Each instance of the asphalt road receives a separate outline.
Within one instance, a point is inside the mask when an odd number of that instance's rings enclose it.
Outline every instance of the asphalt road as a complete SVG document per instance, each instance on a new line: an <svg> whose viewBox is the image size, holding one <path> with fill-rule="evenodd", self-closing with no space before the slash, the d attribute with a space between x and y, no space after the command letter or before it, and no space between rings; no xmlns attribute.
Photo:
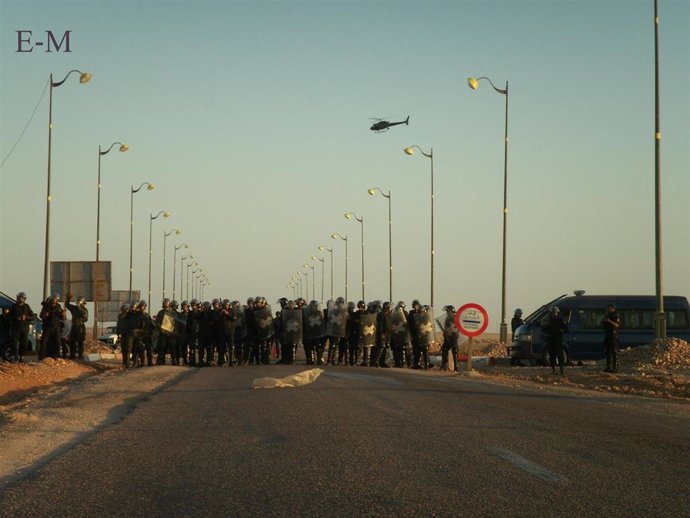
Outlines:
<svg viewBox="0 0 690 518"><path fill-rule="evenodd" d="M73 517L350 516L559 516L655 517L687 515L690 504L690 409L687 404L640 398L494 384L461 377L442 377L426 373L385 369L330 367L312 384L294 388L253 390L252 381L263 376L282 377L307 369L299 366L284 366L200 369L166 384L149 397L138 398L125 415L76 441L68 448L0 488L0 516ZM132 370L113 377L136 375Z"/></svg>

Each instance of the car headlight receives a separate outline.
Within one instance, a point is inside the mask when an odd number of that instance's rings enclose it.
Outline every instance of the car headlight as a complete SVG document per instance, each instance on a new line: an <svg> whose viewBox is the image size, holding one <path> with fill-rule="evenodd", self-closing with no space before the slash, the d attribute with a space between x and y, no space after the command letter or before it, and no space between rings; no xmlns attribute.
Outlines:
<svg viewBox="0 0 690 518"><path fill-rule="evenodd" d="M532 343L532 334L533 333L530 332L522 334L516 336L516 341L524 343Z"/></svg>

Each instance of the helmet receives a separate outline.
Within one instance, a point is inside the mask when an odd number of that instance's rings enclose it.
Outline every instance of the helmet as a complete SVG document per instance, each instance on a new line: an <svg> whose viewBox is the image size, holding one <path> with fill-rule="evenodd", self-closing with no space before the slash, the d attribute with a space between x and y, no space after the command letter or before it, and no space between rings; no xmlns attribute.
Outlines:
<svg viewBox="0 0 690 518"><path fill-rule="evenodd" d="M225 305L230 305L230 300L226 298L227 299L223 299L222 303L225 307Z"/></svg>
<svg viewBox="0 0 690 518"><path fill-rule="evenodd" d="M405 302L403 301L399 301L397 305L402 308L404 309L406 306Z"/></svg>
<svg viewBox="0 0 690 518"><path fill-rule="evenodd" d="M174 300L170 302L170 304L172 308L177 309L179 306L178 301Z"/></svg>
<svg viewBox="0 0 690 518"><path fill-rule="evenodd" d="M16 296L16 298L17 300L22 299L26 299L27 297L25 292L19 292Z"/></svg>
<svg viewBox="0 0 690 518"><path fill-rule="evenodd" d="M447 311L450 312L455 313L455 309L453 305L447 305L443 308Z"/></svg>
<svg viewBox="0 0 690 518"><path fill-rule="evenodd" d="M147 307L147 303L146 300L140 300L137 305L139 307Z"/></svg>
<svg viewBox="0 0 690 518"><path fill-rule="evenodd" d="M213 305L220 304L220 300L218 298L214 298L212 301L212 303Z"/></svg>
<svg viewBox="0 0 690 518"><path fill-rule="evenodd" d="M343 304L345 303L345 299L342 297L338 297L335 302L338 304Z"/></svg>
<svg viewBox="0 0 690 518"><path fill-rule="evenodd" d="M419 300L415 299L414 301L413 299L412 306L413 308L418 306L421 307Z"/></svg>
<svg viewBox="0 0 690 518"><path fill-rule="evenodd" d="M77 299L77 304L81 306L82 305L86 304L86 300L85 297L81 296L80 295Z"/></svg>
<svg viewBox="0 0 690 518"><path fill-rule="evenodd" d="M519 317L520 316L523 314L523 310L519 308L517 308L514 313L515 315Z"/></svg>
<svg viewBox="0 0 690 518"><path fill-rule="evenodd" d="M181 303L181 306L189 306L189 302L187 300L183 300Z"/></svg>
<svg viewBox="0 0 690 518"><path fill-rule="evenodd" d="M171 304L171 299L167 298L164 298L162 302L163 307L164 306L167 306Z"/></svg>
<svg viewBox="0 0 690 518"><path fill-rule="evenodd" d="M196 305L198 306L199 304L199 300L195 298L193 298L190 303L192 306Z"/></svg>
<svg viewBox="0 0 690 518"><path fill-rule="evenodd" d="M385 303L384 301L382 308L385 310L390 308L391 307L391 303L387 301Z"/></svg>
<svg viewBox="0 0 690 518"><path fill-rule="evenodd" d="M348 304L348 309L350 309L354 310L355 308L356 307L354 302L353 301L349 301Z"/></svg>
<svg viewBox="0 0 690 518"><path fill-rule="evenodd" d="M211 303L208 301L204 301L203 304L203 308L207 309L211 307Z"/></svg>
<svg viewBox="0 0 690 518"><path fill-rule="evenodd" d="M120 307L120 311L125 311L129 309L130 305L126 303L123 303Z"/></svg>
<svg viewBox="0 0 690 518"><path fill-rule="evenodd" d="M247 305L249 306L253 306L255 302L253 297L249 297L247 300Z"/></svg>
<svg viewBox="0 0 690 518"><path fill-rule="evenodd" d="M53 293L49 298L53 300L58 301L60 300L60 295L57 293Z"/></svg>
<svg viewBox="0 0 690 518"><path fill-rule="evenodd" d="M318 301L314 300L311 300L309 304L310 306L314 306L318 305Z"/></svg>
<svg viewBox="0 0 690 518"><path fill-rule="evenodd" d="M358 309L363 308L367 307L366 306L365 302L362 300L361 300L357 302L357 307Z"/></svg>

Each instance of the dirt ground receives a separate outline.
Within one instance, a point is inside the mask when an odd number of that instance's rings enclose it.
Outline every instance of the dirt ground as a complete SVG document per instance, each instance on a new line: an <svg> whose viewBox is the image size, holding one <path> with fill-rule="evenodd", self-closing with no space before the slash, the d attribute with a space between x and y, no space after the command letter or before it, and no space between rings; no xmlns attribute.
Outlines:
<svg viewBox="0 0 690 518"><path fill-rule="evenodd" d="M686 400L690 400L690 344L682 340L671 338L640 347L621 350L619 354L619 370L615 373L604 372L606 365L605 360L577 365L566 366L564 375L552 375L550 367L525 367L502 365L479 365L474 368L484 376L500 380L522 380L547 385L557 385L601 391L645 396ZM474 350L478 350L491 357L505 357L505 347L495 340L477 344Z"/></svg>
<svg viewBox="0 0 690 518"><path fill-rule="evenodd" d="M112 368L118 368L116 363L89 362L61 359L46 358L38 362L35 356L25 356L25 363L14 363L0 362L0 412L8 405L14 404L39 390L99 373ZM85 345L85 353L113 353L111 348L99 342L88 341Z"/></svg>
<svg viewBox="0 0 690 518"><path fill-rule="evenodd" d="M605 362L592 362L579 366L566 366L565 376L551 375L550 367L523 367L504 365L481 365L476 361L473 368L483 376L498 381L520 380L546 385L555 385L652 397L690 400L690 345L682 340L668 339L641 347L621 351L619 373L604 373ZM86 362L58 359L45 359L21 364L0 363L0 411L32 395L36 391L119 367L118 362ZM481 340L476 340L473 346L474 353L496 358L505 357L505 347L491 337ZM108 346L90 344L86 348L87 352L113 352Z"/></svg>

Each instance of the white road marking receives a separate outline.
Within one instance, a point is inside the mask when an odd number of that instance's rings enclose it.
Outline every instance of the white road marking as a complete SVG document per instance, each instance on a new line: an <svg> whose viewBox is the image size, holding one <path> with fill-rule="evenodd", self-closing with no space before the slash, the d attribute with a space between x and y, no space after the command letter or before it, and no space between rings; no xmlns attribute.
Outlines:
<svg viewBox="0 0 690 518"><path fill-rule="evenodd" d="M491 452L521 469L533 475L550 482L557 483L564 482L563 478L553 473L547 469L509 450L497 448L492 448Z"/></svg>

